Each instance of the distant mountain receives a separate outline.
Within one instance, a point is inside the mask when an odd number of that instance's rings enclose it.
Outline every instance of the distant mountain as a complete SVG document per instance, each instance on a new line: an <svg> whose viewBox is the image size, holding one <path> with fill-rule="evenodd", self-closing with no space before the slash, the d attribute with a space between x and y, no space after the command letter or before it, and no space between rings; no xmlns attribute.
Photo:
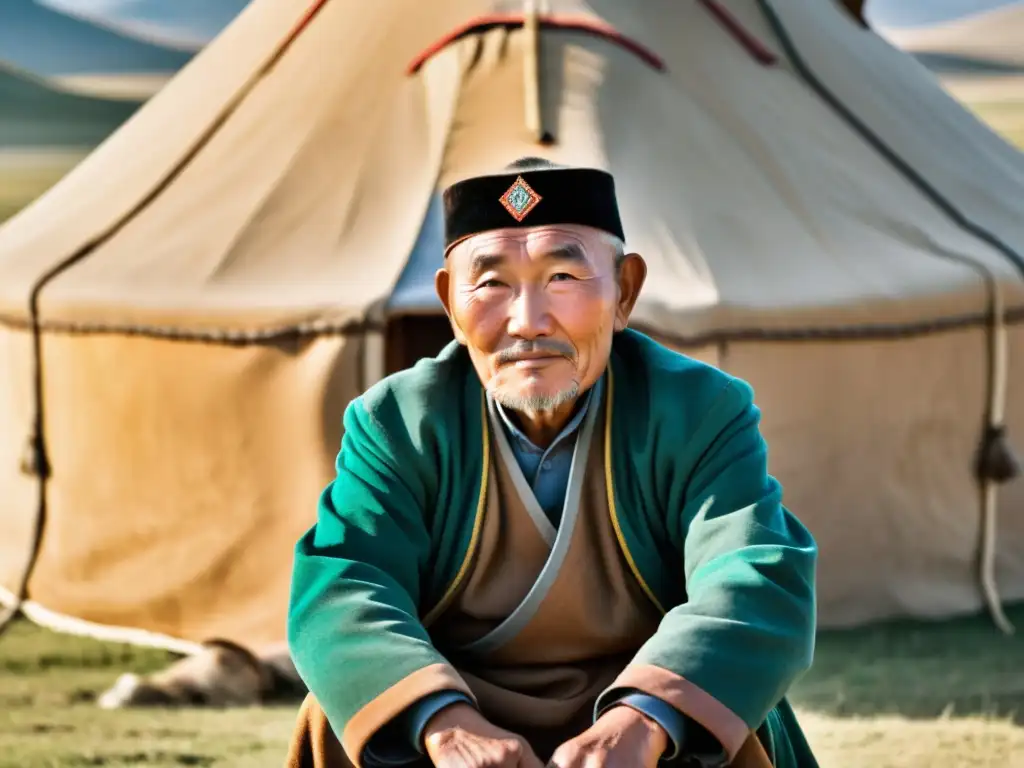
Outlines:
<svg viewBox="0 0 1024 768"><path fill-rule="evenodd" d="M169 44L196 48L209 41L247 5L251 0L39 0L57 9L112 23L132 33ZM867 0L866 14L873 25L889 27L911 27L935 24L996 8L1016 4L1022 0Z"/></svg>
<svg viewBox="0 0 1024 768"><path fill-rule="evenodd" d="M59 90L102 98L144 101L156 94L173 78L174 73L153 73L137 75L131 74L100 74L54 76L47 78L47 82Z"/></svg>
<svg viewBox="0 0 1024 768"><path fill-rule="evenodd" d="M873 26L894 27L915 27L942 23L998 8L1020 4L1022 0L867 0L865 14Z"/></svg>
<svg viewBox="0 0 1024 768"><path fill-rule="evenodd" d="M929 59L947 68L954 58L970 62L972 67L979 68L1001 69L1007 72L1024 72L1024 2L957 20L920 28L879 30L894 45L918 56L922 61Z"/></svg>
<svg viewBox="0 0 1024 768"><path fill-rule="evenodd" d="M102 99L63 92L28 74L0 63L0 103L4 107L0 114L0 148L23 147L81 147L90 148L102 141L134 113L141 104L137 101Z"/></svg>
<svg viewBox="0 0 1024 768"><path fill-rule="evenodd" d="M1024 65L973 57L925 51L912 54L916 59L928 69L939 75L978 76L1014 75L1024 75Z"/></svg>
<svg viewBox="0 0 1024 768"><path fill-rule="evenodd" d="M40 0L40 2L62 11L104 23L138 37L170 46L196 51L207 43L234 19L250 0Z"/></svg>
<svg viewBox="0 0 1024 768"><path fill-rule="evenodd" d="M251 0L38 0L57 9L110 24L131 34L166 44L196 50L214 38ZM866 13L873 26L894 27L912 27L936 24L997 8L1019 4L1024 0L867 0Z"/></svg>
<svg viewBox="0 0 1024 768"><path fill-rule="evenodd" d="M0 58L23 70L39 75L122 74L164 73L176 72L190 60L192 53L171 49L132 37L122 32L55 11L32 0L0 0Z"/></svg>

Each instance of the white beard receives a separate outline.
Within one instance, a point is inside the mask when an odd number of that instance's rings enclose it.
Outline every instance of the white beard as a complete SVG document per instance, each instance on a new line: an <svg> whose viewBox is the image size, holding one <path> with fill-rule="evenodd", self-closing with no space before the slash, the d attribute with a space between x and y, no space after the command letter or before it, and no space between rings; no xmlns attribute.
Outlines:
<svg viewBox="0 0 1024 768"><path fill-rule="evenodd" d="M574 382L570 387L552 395L538 395L526 396L496 388L491 393L494 400L505 409L523 413L543 413L553 411L565 404L574 400L579 395L579 384Z"/></svg>

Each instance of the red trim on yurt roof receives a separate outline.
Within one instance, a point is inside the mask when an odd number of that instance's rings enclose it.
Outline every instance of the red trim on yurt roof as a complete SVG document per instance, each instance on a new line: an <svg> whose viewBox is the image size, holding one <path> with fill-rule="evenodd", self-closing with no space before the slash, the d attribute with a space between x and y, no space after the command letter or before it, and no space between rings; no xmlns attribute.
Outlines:
<svg viewBox="0 0 1024 768"><path fill-rule="evenodd" d="M579 17L575 18L545 15L538 18L539 25L543 28L582 32L606 39L635 54L651 67L659 71L665 71L666 67L662 59L640 43L620 33L609 25L597 19ZM465 24L460 26L428 47L413 60L407 68L407 74L415 74L427 60L454 42L466 36L488 31L497 27L509 29L518 28L524 26L524 16L520 14L503 14L478 17Z"/></svg>
<svg viewBox="0 0 1024 768"><path fill-rule="evenodd" d="M278 60L281 56L292 44L296 39L314 19L326 4L329 0L315 0L296 24L282 43L275 55L273 61Z"/></svg>
<svg viewBox="0 0 1024 768"><path fill-rule="evenodd" d="M742 25L738 18L717 0L700 0L703 5L748 52L755 60L765 66L774 65L777 61L777 56L754 35Z"/></svg>

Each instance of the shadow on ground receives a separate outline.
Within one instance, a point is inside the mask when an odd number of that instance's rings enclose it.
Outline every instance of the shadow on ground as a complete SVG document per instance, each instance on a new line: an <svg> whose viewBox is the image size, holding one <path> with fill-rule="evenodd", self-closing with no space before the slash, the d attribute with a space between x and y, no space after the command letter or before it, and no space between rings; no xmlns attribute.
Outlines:
<svg viewBox="0 0 1024 768"><path fill-rule="evenodd" d="M834 717L869 717L895 715L913 719L931 719L945 715L959 717L974 716L997 717L1024 724L1024 604L1010 608L1007 615L1019 630L1015 636L1004 636L985 615L933 623L899 621L861 629L820 633L813 668L789 695L796 708Z"/></svg>

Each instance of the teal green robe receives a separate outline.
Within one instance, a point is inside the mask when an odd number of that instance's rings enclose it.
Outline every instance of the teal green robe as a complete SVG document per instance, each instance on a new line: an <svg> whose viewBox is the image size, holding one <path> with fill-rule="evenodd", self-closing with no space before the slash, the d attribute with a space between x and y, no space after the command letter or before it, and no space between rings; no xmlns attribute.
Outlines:
<svg viewBox="0 0 1024 768"><path fill-rule="evenodd" d="M812 661L816 623L815 580L817 548L809 532L782 504L782 487L767 471L767 447L759 431L760 414L749 385L717 369L674 352L630 329L615 336L610 364L611 472L614 523L627 563L651 600L666 617L631 663L659 667L689 680L737 715L752 730L763 727L776 765L803 768L816 765L784 695ZM439 356L384 379L347 406L336 478L321 495L317 522L297 544L288 623L289 642L297 669L338 733L370 704L414 673L449 663L430 641L429 626L454 598L468 574L483 512L484 392L466 351L453 342Z"/></svg>

